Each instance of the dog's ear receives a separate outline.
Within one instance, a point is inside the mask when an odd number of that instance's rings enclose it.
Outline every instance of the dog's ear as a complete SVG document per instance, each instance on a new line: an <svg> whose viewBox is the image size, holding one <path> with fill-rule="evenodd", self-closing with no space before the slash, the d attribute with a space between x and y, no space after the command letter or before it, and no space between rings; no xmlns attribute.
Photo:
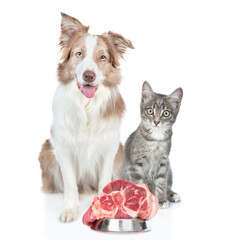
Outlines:
<svg viewBox="0 0 232 240"><path fill-rule="evenodd" d="M127 48L130 47L128 48L134 49L134 47L131 42L131 41L125 38L121 35L120 34L109 31L105 33L104 32L103 37L108 39L110 43L113 47L114 51L112 52L114 52L122 58L123 58L123 54L125 53ZM115 62L113 62L113 66L115 67L119 66L119 61L115 59Z"/></svg>
<svg viewBox="0 0 232 240"><path fill-rule="evenodd" d="M69 46L72 41L77 35L78 33L82 32L87 33L89 28L89 26L85 26L78 20L64 13L61 13L62 17L61 26L61 31L60 44L62 47L66 47Z"/></svg>

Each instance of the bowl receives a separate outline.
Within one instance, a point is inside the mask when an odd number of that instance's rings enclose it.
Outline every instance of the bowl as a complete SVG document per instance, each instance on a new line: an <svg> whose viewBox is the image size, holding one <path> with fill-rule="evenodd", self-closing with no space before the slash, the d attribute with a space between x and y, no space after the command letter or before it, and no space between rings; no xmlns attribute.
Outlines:
<svg viewBox="0 0 232 240"><path fill-rule="evenodd" d="M109 219L97 220L91 228L94 230L98 231L107 232L124 233L143 232L150 231L151 229L147 224L145 220L140 219L136 218L138 219Z"/></svg>

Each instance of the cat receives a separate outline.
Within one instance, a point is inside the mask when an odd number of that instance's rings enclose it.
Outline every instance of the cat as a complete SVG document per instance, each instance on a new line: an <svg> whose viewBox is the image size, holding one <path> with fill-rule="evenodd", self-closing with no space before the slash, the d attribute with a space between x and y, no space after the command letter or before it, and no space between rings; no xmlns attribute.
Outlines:
<svg viewBox="0 0 232 240"><path fill-rule="evenodd" d="M180 196L171 190L172 184L172 173L169 161L169 155L171 147L172 127L177 117L181 103L183 91L180 87L169 95L166 95L155 93L147 81L144 81L142 89L142 95L140 107L141 117L141 122L136 131L135 131L130 135L125 144L125 148L123 160L123 170L120 178L131 181L137 184L142 182L148 185L150 191L159 199L160 208L169 208L169 202L180 202Z"/></svg>

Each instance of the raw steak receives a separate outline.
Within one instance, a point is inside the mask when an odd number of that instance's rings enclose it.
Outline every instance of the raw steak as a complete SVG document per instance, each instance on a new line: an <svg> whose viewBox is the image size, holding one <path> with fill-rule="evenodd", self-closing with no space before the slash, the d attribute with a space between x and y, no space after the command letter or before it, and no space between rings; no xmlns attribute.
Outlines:
<svg viewBox="0 0 232 240"><path fill-rule="evenodd" d="M92 226L95 221L101 219L108 218L127 219L132 218L151 219L156 213L159 207L158 201L156 197L150 192L147 185L143 183L137 185L129 181L123 180L116 180L106 185L103 190L99 197L95 196L91 206L84 215L82 219L83 223L88 226Z"/></svg>

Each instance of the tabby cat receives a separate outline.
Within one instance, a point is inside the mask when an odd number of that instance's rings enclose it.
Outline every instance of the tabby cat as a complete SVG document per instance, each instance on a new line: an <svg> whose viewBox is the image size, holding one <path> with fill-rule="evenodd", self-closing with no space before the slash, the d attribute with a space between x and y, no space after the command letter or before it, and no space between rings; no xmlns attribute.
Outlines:
<svg viewBox="0 0 232 240"><path fill-rule="evenodd" d="M169 161L169 155L171 147L172 127L177 117L181 103L183 92L181 88L177 89L169 95L158 94L154 92L148 82L144 81L142 89L142 95L140 108L141 114L141 122L136 131L131 134L126 142L123 163L123 170L121 178L131 181L137 184L142 182L148 185L151 192L158 198L161 208L166 208L169 206L169 202L180 202L180 196L171 190L172 184L172 173Z"/></svg>

